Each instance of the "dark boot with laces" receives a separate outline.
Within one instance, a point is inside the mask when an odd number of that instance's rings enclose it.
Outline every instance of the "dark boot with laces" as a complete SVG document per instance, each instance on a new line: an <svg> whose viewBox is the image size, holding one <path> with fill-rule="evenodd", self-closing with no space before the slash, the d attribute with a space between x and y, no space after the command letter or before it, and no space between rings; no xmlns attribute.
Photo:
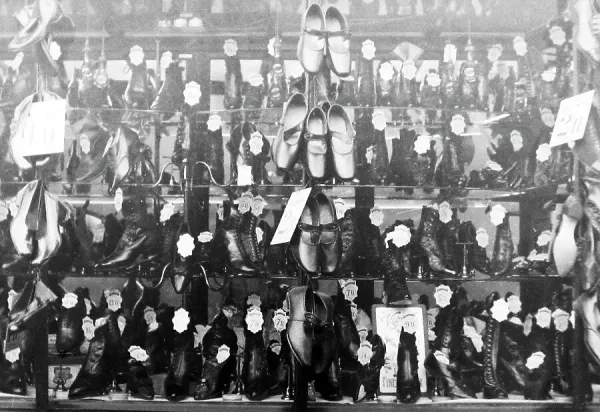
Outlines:
<svg viewBox="0 0 600 412"><path fill-rule="evenodd" d="M507 398L507 393L500 381L497 373L498 367L498 355L500 335L500 323L496 320L490 314L486 326L485 334L483 338L484 360L483 390L484 398L489 399ZM495 292L487 298L488 312L493 304L493 302L499 298L498 294Z"/></svg>

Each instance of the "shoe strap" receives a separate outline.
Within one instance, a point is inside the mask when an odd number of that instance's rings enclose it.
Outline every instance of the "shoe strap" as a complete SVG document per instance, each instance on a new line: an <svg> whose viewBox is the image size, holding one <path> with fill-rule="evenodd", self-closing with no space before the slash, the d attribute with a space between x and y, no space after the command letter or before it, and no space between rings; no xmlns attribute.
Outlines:
<svg viewBox="0 0 600 412"><path fill-rule="evenodd" d="M300 123L295 126L283 132L284 141L291 137L297 133L301 133L303 128L303 124L301 123Z"/></svg>
<svg viewBox="0 0 600 412"><path fill-rule="evenodd" d="M305 139L310 140L327 140L327 134L320 135L307 132L304 135Z"/></svg>
<svg viewBox="0 0 600 412"><path fill-rule="evenodd" d="M326 33L327 37L333 37L340 36L347 40L351 37L351 32L348 30L341 30L337 31L329 31Z"/></svg>
<svg viewBox="0 0 600 412"><path fill-rule="evenodd" d="M330 33L324 30L308 29L305 28L304 31L307 34L316 36L323 39L327 38L329 34Z"/></svg>

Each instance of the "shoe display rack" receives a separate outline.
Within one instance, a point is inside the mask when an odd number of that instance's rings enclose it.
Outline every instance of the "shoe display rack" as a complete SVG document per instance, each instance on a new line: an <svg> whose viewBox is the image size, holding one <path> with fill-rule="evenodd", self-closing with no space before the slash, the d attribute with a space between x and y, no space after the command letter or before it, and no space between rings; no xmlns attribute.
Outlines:
<svg viewBox="0 0 600 412"><path fill-rule="evenodd" d="M65 313L78 305L77 300L91 302L92 311L111 308L110 293L117 290L131 322L149 322L139 304L150 305L148 296L167 296L163 310L186 308L190 324L211 325L216 307L221 315L247 297L233 296L235 289L273 299L269 294L283 285L306 286L316 298L324 291L343 299L342 286L349 279L361 293L344 310L360 308L370 316L373 305L402 301L401 308L412 299L412 305L441 306L427 303L427 296L441 290L467 294L489 314L482 345L497 345L500 332L512 337L492 319L492 301L507 301L513 292L521 297L520 316L530 324L539 309L573 307L577 298L592 294L592 299L578 300L580 306L594 298L588 277L582 275L581 261L564 270L549 258L560 224L541 216L553 209L562 220L562 237L571 218L575 228L578 204L571 199L593 194L592 144L575 150L575 162L569 151L553 149L550 167L532 152L527 160L505 145L516 145L514 133L505 131L531 122L536 101L524 97L524 107L508 107L493 102L470 101L467 90L460 102L437 101L424 91L429 80L401 89L402 70L394 69L393 79L381 79L385 63L405 60L413 50L406 41L432 46L418 53L421 61L438 60L448 49L447 44L467 44L465 52L459 51L462 72L473 61L473 49L504 46L503 58L526 71L534 69L518 50L516 36L547 40L548 21L557 22L556 9L527 2L528 12L495 20L499 2L482 0L483 14L476 18L443 19L448 10L432 4L440 2L414 1L414 15L403 15L398 1L388 12L395 15L369 16L369 7L360 9L366 16L352 15L347 21L335 7L324 16L329 25L334 19L336 28L327 31L304 27L312 6L336 6L336 1L307 1L302 30L297 31L301 14L289 10L209 13L212 1L187 1L180 15L155 12L152 23L158 25L150 30L141 16L110 20L106 10L97 13L97 22L73 4L72 22L87 31L71 31L68 23L50 36L71 53L85 52L82 66L79 61L69 90L75 82L84 90L90 71L96 86L125 57L132 71L131 81L110 81L109 93L67 95L68 140L73 145L58 156L20 157L9 123L18 122L18 92L0 93L0 107L6 125L0 153L9 153L13 160L0 165L0 210L8 215L0 222L0 237L4 278L10 278L11 288L21 285L24 291L0 312L17 330L30 330L27 337L1 329L5 343L0 353L4 356L19 347L19 339L30 339L34 348L16 372L17 361L0 363L0 392L19 392L14 388L23 384L10 380L19 376L28 381L26 397L0 393L0 410L75 411L265 410L578 411L599 399L600 387L593 386L591 399L584 327L591 328L581 309L572 313L568 360L555 360L552 366L569 364L573 374L553 370L552 391L546 400L515 392L502 396L498 384L490 389L487 367L492 361L461 359L466 374L481 372L484 382L468 383L483 388L475 400L444 382L444 362L431 349L427 369L431 374L417 403L387 402L379 390L379 399L328 400L326 394L306 403L305 396L292 391L302 390L303 374L289 367L286 387L258 402L243 388L241 355L232 355L230 390L221 399L193 400L210 389L202 371L170 385L178 387L165 392L165 381L174 378L167 373L168 367L151 376L156 395L144 397L143 380L155 359L117 364L124 359L119 353L109 362L110 331L101 339L85 337L86 350L98 352L114 368L125 369L109 379L110 386L95 388L92 379L84 384L89 396L67 396L66 384L70 385L84 365L102 362L91 355L80 353L79 347L58 355L56 318L68 319ZM325 218L340 232L338 260L330 272L325 269L332 258L323 252L314 271L301 260L304 252L269 245L258 237L272 238L297 194L309 187L314 198L321 246L328 228ZM50 259L41 266L12 259L12 222L22 218L33 238L62 218L58 256L65 259ZM277 92L277 66L292 68L306 32L327 42L325 60L314 67L303 65L308 72L282 81L287 89L283 98ZM100 239L110 233L110 218L122 229L114 242L125 244L119 253L104 254L93 248L106 243L92 240L94 222L103 222ZM0 56L14 59L14 42L26 43L24 29L8 18L5 33L0 33ZM51 90L54 70L37 62L36 90ZM191 327L170 337L172 346L192 345L200 331ZM388 258L393 252L411 259L413 244L424 254L417 259L413 256L405 273ZM293 118L293 87L304 111L299 129L290 129L287 119ZM255 60L271 70L256 85L240 67L256 67ZM160 73L157 80L174 88L156 98L146 68ZM350 39L353 60L352 73L339 68L345 66L344 56L336 55L342 43ZM305 211L293 236L317 236ZM555 76L564 78L563 90L580 93L578 77L559 72ZM90 297L82 298L66 290L87 287L96 295L104 295L97 308ZM466 169L451 162L452 156L491 160ZM162 362L171 365L190 361L171 347ZM333 142L337 132L340 148L352 136L351 156L341 157ZM46 35L40 35L37 59L53 52ZM398 157L397 142L411 140L409 150L419 155ZM280 148L298 132L298 154ZM418 135L440 135L425 144L430 146L417 153ZM547 97L541 106L556 114L560 99ZM442 232L456 222L456 237L449 247ZM125 328L116 318L95 326L96 329ZM371 75L372 89L348 78ZM376 62L364 58L365 49L377 45ZM239 241L242 256L234 263L231 244ZM501 92L531 93L526 83ZM308 130L314 112L323 133ZM340 85L346 82L356 88L349 100ZM452 124L458 115L466 127L456 134ZM154 323L168 316L159 312L158 298L155 299ZM397 247L398 232L405 230L410 240ZM573 73L580 72L578 50L573 51ZM182 239L190 237L192 250L184 257ZM8 284L0 284L0 300L9 299ZM109 1L122 7L151 1ZM323 65L329 65L335 79L323 78ZM35 316L37 305L56 317ZM41 255L37 239L30 250L32 256ZM436 259L445 253L452 256L435 268ZM444 81L444 61L434 73ZM567 379L568 396L556 389ZM502 380L510 379L510 366L504 366ZM481 226L489 227L484 241L479 239ZM400 93L420 95L401 102ZM208 370L215 364L205 356L203 367ZM27 217L19 216L19 206L27 205ZM274 52L265 58L264 46L269 43ZM89 245L80 245L85 226ZM176 20L187 19L187 28L177 27ZM283 310L282 299L269 310ZM27 286L35 298L23 299ZM224 62L225 81L217 74ZM59 213L72 214L72 225ZM390 1L374 0L380 9ZM349 252L348 244L365 251ZM126 393L138 384L135 397ZM115 25L130 24L114 33ZM445 252L431 250L439 243ZM444 346L431 338L429 345ZM314 396L315 387L303 388ZM382 167L376 156L386 157ZM18 169L29 160L32 167ZM562 306L559 296L571 303ZM14 75L10 80L28 82ZM542 139L550 139L551 127ZM434 16L439 24L428 24Z"/></svg>

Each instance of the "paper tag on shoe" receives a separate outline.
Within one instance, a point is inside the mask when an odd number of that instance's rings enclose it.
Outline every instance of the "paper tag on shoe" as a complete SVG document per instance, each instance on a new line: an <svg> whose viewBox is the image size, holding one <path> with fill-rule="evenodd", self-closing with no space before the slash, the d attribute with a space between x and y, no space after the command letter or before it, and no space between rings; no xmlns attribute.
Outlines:
<svg viewBox="0 0 600 412"><path fill-rule="evenodd" d="M82 321L82 329L84 333L84 336L87 341L89 341L94 337L94 333L96 328L92 319L88 316L86 316Z"/></svg>
<svg viewBox="0 0 600 412"><path fill-rule="evenodd" d="M357 298L358 291L358 287L356 283L356 281L351 279L347 280L340 279L339 282L341 289L342 287L342 292L346 300L352 302Z"/></svg>
<svg viewBox="0 0 600 412"><path fill-rule="evenodd" d="M552 313L549 308L544 307L539 309L535 316L536 322L539 327L547 329L550 327L552 317Z"/></svg>
<svg viewBox="0 0 600 412"><path fill-rule="evenodd" d="M107 294L106 299L108 308L110 311L115 312L121 309L122 299L121 292L115 289L114 289L106 293Z"/></svg>
<svg viewBox="0 0 600 412"><path fill-rule="evenodd" d="M252 173L252 167L247 165L242 165L238 166L238 171L237 182L238 186L249 186L253 184Z"/></svg>
<svg viewBox="0 0 600 412"><path fill-rule="evenodd" d="M147 325L149 326L157 322L157 319L155 310L151 307L146 307L144 310L144 319Z"/></svg>
<svg viewBox="0 0 600 412"><path fill-rule="evenodd" d="M555 147L567 143L574 142L583 138L584 132L587 124L595 93L594 90L564 99L562 99L550 140L550 147Z"/></svg>
<svg viewBox="0 0 600 412"><path fill-rule="evenodd" d="M15 362L19 359L20 351L21 353L20 348L17 348L6 352L5 357L8 362L13 363Z"/></svg>
<svg viewBox="0 0 600 412"><path fill-rule="evenodd" d="M372 345L371 343L367 341L363 341L360 345L360 346L357 352L358 360L359 361L361 365L365 366L370 363L371 359L373 355Z"/></svg>
<svg viewBox="0 0 600 412"><path fill-rule="evenodd" d="M271 245L276 245L286 243L290 241L311 192L312 188L308 188L293 193L290 197L271 243Z"/></svg>
<svg viewBox="0 0 600 412"><path fill-rule="evenodd" d="M279 310L276 310L273 316L273 321L274 327L277 332L281 332L287 328L288 319L289 319L287 315L286 314L285 310L281 309L277 309Z"/></svg>
<svg viewBox="0 0 600 412"><path fill-rule="evenodd" d="M223 345L219 347L218 352L216 357L219 364L221 364L227 360L230 356L230 349L227 345Z"/></svg>
<svg viewBox="0 0 600 412"><path fill-rule="evenodd" d="M262 313L259 308L253 306L248 312L245 319L247 326L248 330L252 333L256 333L261 332L264 321Z"/></svg>
<svg viewBox="0 0 600 412"><path fill-rule="evenodd" d="M69 293L65 294L61 301L64 308L69 309L75 307L78 301L78 298L76 294L72 293Z"/></svg>
<svg viewBox="0 0 600 412"><path fill-rule="evenodd" d="M417 327L418 321L415 315L411 313L408 313L402 317L402 326L405 332L413 334L417 332Z"/></svg>
<svg viewBox="0 0 600 412"><path fill-rule="evenodd" d="M126 326L127 321L125 317L121 315L121 316L118 317L117 322L120 333L122 335Z"/></svg>

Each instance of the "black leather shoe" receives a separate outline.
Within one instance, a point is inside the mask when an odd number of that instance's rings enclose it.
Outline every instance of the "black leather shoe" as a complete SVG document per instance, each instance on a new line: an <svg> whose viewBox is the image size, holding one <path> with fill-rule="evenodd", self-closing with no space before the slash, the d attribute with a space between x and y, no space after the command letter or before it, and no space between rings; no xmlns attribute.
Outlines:
<svg viewBox="0 0 600 412"><path fill-rule="evenodd" d="M397 400L406 404L414 404L421 398L421 385L418 374L418 352L416 344L416 336L413 334L401 330L397 356L398 373L397 371Z"/></svg>
<svg viewBox="0 0 600 412"><path fill-rule="evenodd" d="M102 326L95 330L94 338L90 342L88 353L84 362L79 372L69 390L68 396L70 400L82 399L87 397L102 396L108 394L108 390L112 380L112 375L108 364L106 360L109 354L106 350L106 341L105 334L108 326Z"/></svg>
<svg viewBox="0 0 600 412"><path fill-rule="evenodd" d="M494 247L492 257L490 263L490 269L489 273L491 277L499 277L507 275L512 268L512 262L514 250L514 246L508 216L506 216L504 220L500 225L496 226L496 233Z"/></svg>
<svg viewBox="0 0 600 412"><path fill-rule="evenodd" d="M246 326L244 331L245 337L245 341L244 358L242 372L242 381L244 382L245 394L251 401L259 401L263 400L269 395L269 391L271 384L271 379L267 362L267 352L264 346L264 341L262 329L256 333L249 331Z"/></svg>
<svg viewBox="0 0 600 412"><path fill-rule="evenodd" d="M165 79L154 101L151 106L151 110L157 110L165 113L166 118L172 117L172 113L180 110L183 104L184 97L183 93L184 87L182 76L183 69L179 65L179 61L173 61L167 68L165 72Z"/></svg>
<svg viewBox="0 0 600 412"><path fill-rule="evenodd" d="M164 383L165 396L169 401L176 402L183 400L189 396L189 376L193 362L194 355L193 348L194 338L190 328L182 333L176 333L173 345L173 353L170 367Z"/></svg>
<svg viewBox="0 0 600 412"><path fill-rule="evenodd" d="M447 267L438 240L441 224L438 211L428 206L424 206L422 212L421 218L418 230L418 234L419 242L427 258L428 264L434 275L436 274L444 276L450 275L452 276L457 275L455 271Z"/></svg>
<svg viewBox="0 0 600 412"><path fill-rule="evenodd" d="M243 80L241 70L241 65L239 57L235 56L227 56L225 59L226 68L225 81L224 106L226 110L236 109L240 108L242 104L242 100L241 89Z"/></svg>
<svg viewBox="0 0 600 412"><path fill-rule="evenodd" d="M507 398L507 393L498 376L499 364L499 358L500 338L501 334L500 323L493 318L490 313L486 325L486 330L484 336L484 359L483 390L484 398L489 399ZM492 306L494 301L500 297L495 291L486 299L486 303L488 311Z"/></svg>
<svg viewBox="0 0 600 412"><path fill-rule="evenodd" d="M82 321L86 314L86 308L83 296L74 293L70 293L63 297L63 306L61 306L57 321L56 346L57 352L62 355L73 352L79 348L83 342L84 338L82 326ZM69 306L74 303L74 307L65 307L64 302Z"/></svg>
<svg viewBox="0 0 600 412"><path fill-rule="evenodd" d="M315 194L315 200L317 204L319 216L320 238L320 245L318 258L321 271L324 274L330 274L336 271L340 263L341 247L340 230L337 221L335 208L330 198L326 195L322 193Z"/></svg>
<svg viewBox="0 0 600 412"><path fill-rule="evenodd" d="M531 332L527 337L526 344L527 347L526 352L529 356L540 352L545 355L543 362L534 369L527 369L527 379L524 391L525 399L538 400L544 400L551 399L550 394L551 382L553 371L553 363L552 332L548 329L544 329L537 325L533 325Z"/></svg>
<svg viewBox="0 0 600 412"><path fill-rule="evenodd" d="M147 400L153 400L155 395L152 379L151 379L145 366L141 362L130 359L129 362L129 373L127 383L127 391L131 397Z"/></svg>
<svg viewBox="0 0 600 412"><path fill-rule="evenodd" d="M385 363L385 344L379 335L371 335L367 337L367 341L371 344L372 348L371 349L373 354L370 361L365 365L360 364L358 372L356 389L352 395L353 397L353 402L358 403L367 400L375 400L379 386L380 371Z"/></svg>
<svg viewBox="0 0 600 412"><path fill-rule="evenodd" d="M290 243L290 249L295 259L305 271L312 273L316 273L319 269L320 243L319 245L320 235L319 210L318 205L314 197L309 197L302 213L300 220Z"/></svg>
<svg viewBox="0 0 600 412"><path fill-rule="evenodd" d="M127 85L123 98L128 108L134 109L147 110L150 106L152 100L151 90L149 86L146 61L145 60L138 65L130 63L129 65L131 72L131 76Z"/></svg>

